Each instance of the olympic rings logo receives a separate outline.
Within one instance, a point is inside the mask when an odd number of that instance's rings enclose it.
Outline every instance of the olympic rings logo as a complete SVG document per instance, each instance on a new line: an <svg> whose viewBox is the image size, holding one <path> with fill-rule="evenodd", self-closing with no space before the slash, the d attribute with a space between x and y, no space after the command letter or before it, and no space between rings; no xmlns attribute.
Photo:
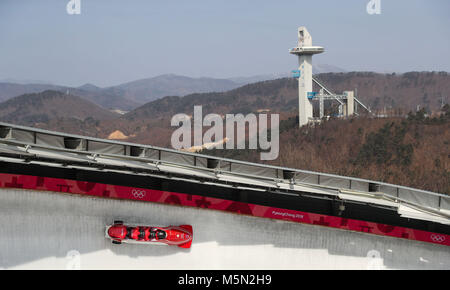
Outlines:
<svg viewBox="0 0 450 290"><path fill-rule="evenodd" d="M132 195L136 198L137 198L141 199L145 197L146 193L147 192L143 190L133 189L132 191Z"/></svg>
<svg viewBox="0 0 450 290"><path fill-rule="evenodd" d="M436 234L432 234L430 237L432 241L441 243L445 241L445 236L440 235Z"/></svg>

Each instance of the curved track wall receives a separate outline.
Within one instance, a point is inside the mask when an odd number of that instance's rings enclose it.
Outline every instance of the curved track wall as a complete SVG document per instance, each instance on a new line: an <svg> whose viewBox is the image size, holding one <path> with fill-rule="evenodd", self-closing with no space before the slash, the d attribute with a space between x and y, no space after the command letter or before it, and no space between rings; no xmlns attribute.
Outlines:
<svg viewBox="0 0 450 290"><path fill-rule="evenodd" d="M101 198L34 190L3 188L0 192L0 250L0 268L27 269L40 268L63 269L70 268L93 269L450 269L450 254L449 247L427 243L367 234L311 225L266 219L212 210L163 204ZM194 241L191 249L187 250L169 246L113 245L104 236L104 228L115 219L121 219L127 222L162 225L188 223L194 226Z"/></svg>
<svg viewBox="0 0 450 290"><path fill-rule="evenodd" d="M286 209L228 200L217 198L143 188L97 183L55 178L13 174L0 174L0 187L34 189L101 197L135 200L149 202L154 202L211 209L237 213L259 217L290 221L336 228L373 234L407 239L450 246L450 235L402 227L346 218Z"/></svg>

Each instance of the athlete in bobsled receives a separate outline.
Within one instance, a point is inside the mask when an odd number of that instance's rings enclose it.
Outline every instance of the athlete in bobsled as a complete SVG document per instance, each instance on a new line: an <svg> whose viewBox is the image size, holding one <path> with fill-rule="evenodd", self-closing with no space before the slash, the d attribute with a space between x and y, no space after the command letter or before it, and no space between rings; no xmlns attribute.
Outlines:
<svg viewBox="0 0 450 290"><path fill-rule="evenodd" d="M192 226L188 225L174 226L163 227L151 226L125 225L120 221L114 221L113 225L107 226L106 231L106 237L112 240L112 243L116 244L127 243L151 243L173 245L184 248L190 248L192 242L193 234Z"/></svg>

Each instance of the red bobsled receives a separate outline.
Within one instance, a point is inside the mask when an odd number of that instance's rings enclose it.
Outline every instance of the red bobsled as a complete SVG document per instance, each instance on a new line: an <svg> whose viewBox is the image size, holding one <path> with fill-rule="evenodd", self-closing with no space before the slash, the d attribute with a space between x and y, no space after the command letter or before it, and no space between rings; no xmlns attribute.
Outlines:
<svg viewBox="0 0 450 290"><path fill-rule="evenodd" d="M166 227L152 226L126 225L121 221L114 221L113 225L107 226L106 229L106 237L112 240L112 243L117 244L125 243L148 244L158 244L175 245L182 248L190 248L193 237L193 230L191 225L170 226Z"/></svg>

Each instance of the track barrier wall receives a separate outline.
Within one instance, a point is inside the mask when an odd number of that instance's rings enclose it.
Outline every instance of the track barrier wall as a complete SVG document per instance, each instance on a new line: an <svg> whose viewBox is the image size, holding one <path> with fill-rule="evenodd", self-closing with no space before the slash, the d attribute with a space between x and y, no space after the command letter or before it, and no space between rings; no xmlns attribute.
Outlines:
<svg viewBox="0 0 450 290"><path fill-rule="evenodd" d="M26 175L0 173L0 188L16 188L28 190L36 190L110 198L160 203L201 208L224 211L257 217L274 219L335 228L365 233L399 238L450 246L450 235L442 234L396 226L325 215L265 206L196 195L124 186L64 179Z"/></svg>

